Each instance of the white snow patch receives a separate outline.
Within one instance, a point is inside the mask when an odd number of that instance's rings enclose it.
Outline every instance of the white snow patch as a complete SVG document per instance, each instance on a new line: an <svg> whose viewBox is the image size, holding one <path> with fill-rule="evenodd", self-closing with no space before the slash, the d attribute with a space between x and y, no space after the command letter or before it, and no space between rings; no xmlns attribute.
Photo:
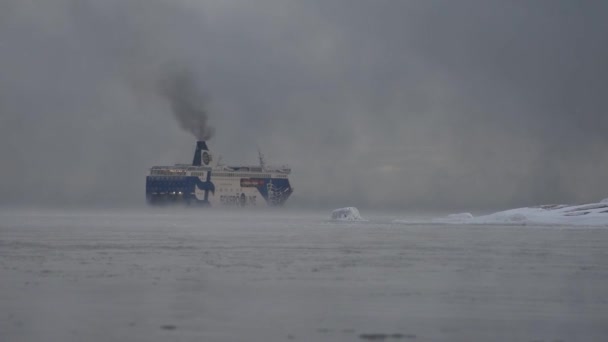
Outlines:
<svg viewBox="0 0 608 342"><path fill-rule="evenodd" d="M504 224L511 225L565 225L588 226L608 226L608 198L598 203L593 203L581 205L543 205L539 206L513 209L475 217L469 213L452 214L442 218L436 218L426 222L416 222L420 223L461 224L467 224L500 225ZM395 220L394 223L412 224L411 220Z"/></svg>
<svg viewBox="0 0 608 342"><path fill-rule="evenodd" d="M331 219L337 221L368 221L361 217L360 213L358 209L354 207L344 207L346 208L341 208L333 210L331 214Z"/></svg>
<svg viewBox="0 0 608 342"><path fill-rule="evenodd" d="M473 218L473 215L470 213L459 213L457 214L451 214L447 216L447 219L452 220L468 220Z"/></svg>
<svg viewBox="0 0 608 342"><path fill-rule="evenodd" d="M602 200L601 199L600 203L608 203L608 198L606 198Z"/></svg>

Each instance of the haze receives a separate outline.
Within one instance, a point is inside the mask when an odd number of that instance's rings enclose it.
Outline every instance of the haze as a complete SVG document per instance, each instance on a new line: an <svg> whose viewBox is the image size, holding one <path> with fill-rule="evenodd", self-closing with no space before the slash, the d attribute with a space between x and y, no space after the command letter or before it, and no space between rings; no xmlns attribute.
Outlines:
<svg viewBox="0 0 608 342"><path fill-rule="evenodd" d="M216 130L208 145L231 163L256 162L256 146L260 146L272 163L290 163L295 191L290 206L332 206L355 205L370 208L494 208L558 202L573 203L600 200L608 195L608 96L608 3L567 1L311 1L77 0L5 0L0 3L0 186L1 204L72 205L131 205L144 203L144 178L149 166L191 161L195 138L181 127L171 112L171 103L157 91L158 83L171 68L191 70L203 90L210 123Z"/></svg>

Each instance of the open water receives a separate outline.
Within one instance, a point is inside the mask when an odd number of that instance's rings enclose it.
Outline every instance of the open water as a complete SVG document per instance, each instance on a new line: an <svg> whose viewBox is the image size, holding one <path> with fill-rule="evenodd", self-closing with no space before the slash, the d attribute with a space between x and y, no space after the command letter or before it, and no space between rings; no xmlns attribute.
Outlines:
<svg viewBox="0 0 608 342"><path fill-rule="evenodd" d="M181 209L87 210L0 210L0 341L439 341L608 341L608 228L505 226L402 225L390 223L394 217L372 214L368 223L336 223L328 220L329 212L185 210Z"/></svg>

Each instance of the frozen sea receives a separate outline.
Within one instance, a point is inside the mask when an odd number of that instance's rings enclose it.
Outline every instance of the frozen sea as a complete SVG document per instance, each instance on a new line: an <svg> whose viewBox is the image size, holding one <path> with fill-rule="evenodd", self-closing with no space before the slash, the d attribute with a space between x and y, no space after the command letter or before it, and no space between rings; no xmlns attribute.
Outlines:
<svg viewBox="0 0 608 342"><path fill-rule="evenodd" d="M431 341L608 341L608 227L399 224L392 220L411 217L404 213L390 215L361 212L368 222L337 223L329 220L330 211L227 211L170 209L98 210L0 210L0 341Z"/></svg>

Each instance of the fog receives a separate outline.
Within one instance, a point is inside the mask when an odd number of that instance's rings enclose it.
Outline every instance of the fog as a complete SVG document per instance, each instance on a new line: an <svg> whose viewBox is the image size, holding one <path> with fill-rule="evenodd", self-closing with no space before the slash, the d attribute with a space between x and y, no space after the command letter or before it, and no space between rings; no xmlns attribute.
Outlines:
<svg viewBox="0 0 608 342"><path fill-rule="evenodd" d="M191 161L195 138L176 121L170 99L157 91L168 70L189 70L204 94L206 114L215 134L208 144L229 163L256 162L256 146L261 148L271 163L289 163L294 171L290 179L295 189L290 206L334 206L355 205L367 208L489 208L560 202L591 202L608 196L608 110L608 21L608 2L541 1L500 3L481 1L335 1L53 0L5 0L0 3L0 191L2 204L68 205L138 205L144 202L144 178L149 166Z"/></svg>

